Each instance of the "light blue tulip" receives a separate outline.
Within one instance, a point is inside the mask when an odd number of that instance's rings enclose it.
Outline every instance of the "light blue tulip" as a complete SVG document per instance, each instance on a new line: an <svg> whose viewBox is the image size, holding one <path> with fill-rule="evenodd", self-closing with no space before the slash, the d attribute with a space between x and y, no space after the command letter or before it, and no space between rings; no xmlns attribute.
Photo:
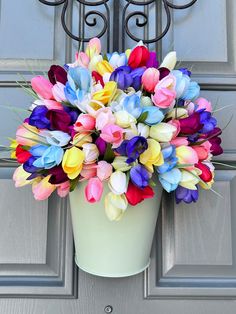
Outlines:
<svg viewBox="0 0 236 314"><path fill-rule="evenodd" d="M138 95L134 94L133 95L125 97L123 101L123 106L124 110L128 112L130 114L137 119L141 115L143 108L142 110L140 98Z"/></svg>
<svg viewBox="0 0 236 314"><path fill-rule="evenodd" d="M33 165L38 168L42 168L49 169L55 167L55 166L60 164L62 160L64 152L62 148L58 146L50 146L43 152L42 156L37 159L33 162Z"/></svg>
<svg viewBox="0 0 236 314"><path fill-rule="evenodd" d="M64 147L63 146L67 145L71 138L71 136L69 134L62 131L46 131L42 134L46 137L47 142L51 145L58 146Z"/></svg>
<svg viewBox="0 0 236 314"><path fill-rule="evenodd" d="M200 94L200 87L197 82L191 81L193 82L190 82L189 86L186 92L183 94L181 98L185 100L189 100L192 101L198 98Z"/></svg>
<svg viewBox="0 0 236 314"><path fill-rule="evenodd" d="M73 90L84 90L85 92L89 92L91 88L91 84L92 80L91 75L88 69L81 67L75 67L69 69L67 77L68 79L69 84Z"/></svg>
<svg viewBox="0 0 236 314"><path fill-rule="evenodd" d="M142 114L146 112L148 113L147 117L144 122L143 120L142 122L148 125L154 125L159 123L164 119L164 115L162 111L158 108L154 106L147 106L142 108Z"/></svg>
<svg viewBox="0 0 236 314"><path fill-rule="evenodd" d="M178 70L175 70L170 72L175 76L176 80L176 87L175 85L176 97L177 99L182 98L182 95L184 95L188 89L189 88L190 80L191 80L189 76Z"/></svg>
<svg viewBox="0 0 236 314"><path fill-rule="evenodd" d="M67 100L72 104L78 107L82 112L86 112L86 110L85 105L86 101L90 99L90 95L92 82L92 78L90 73L87 68L80 67L77 67L73 68L69 68L68 75L67 74L68 81L65 86L64 91Z"/></svg>
<svg viewBox="0 0 236 314"><path fill-rule="evenodd" d="M179 169L175 168L173 168L173 169L162 174L159 174L159 180L165 190L170 193L171 192L175 190L178 186L180 181L181 181L181 172Z"/></svg>
<svg viewBox="0 0 236 314"><path fill-rule="evenodd" d="M110 54L107 55L109 62L114 69L118 67L123 66L127 64L127 58L125 53L118 54L120 53L116 52L112 52L114 53Z"/></svg>

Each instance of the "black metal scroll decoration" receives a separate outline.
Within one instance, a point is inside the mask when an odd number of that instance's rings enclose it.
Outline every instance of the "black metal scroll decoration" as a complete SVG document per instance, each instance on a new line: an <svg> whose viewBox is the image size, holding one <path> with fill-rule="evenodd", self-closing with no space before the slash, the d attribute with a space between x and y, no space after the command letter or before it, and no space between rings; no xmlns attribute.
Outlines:
<svg viewBox="0 0 236 314"><path fill-rule="evenodd" d="M104 5L106 11L106 15L97 10L91 10L84 14L82 18L84 19L85 24L89 26L90 27L96 27L98 23L97 18L97 16L101 18L103 22L103 26L100 32L94 36L92 37L98 37L98 38L102 37L107 31L107 36L109 39L110 35L110 12L107 3L109 0L92 1L80 0L76 0L78 3L84 6L89 6L93 7L97 6ZM64 30L68 36L76 41L81 42L87 42L92 38L88 37L84 37L83 34L80 36L74 35L68 27L66 21L66 15L68 7L69 1L70 0L58 0L53 2L45 0L39 0L39 2L49 6L59 6L63 4L63 6L61 14L61 23ZM108 49L109 51L109 40L107 41Z"/></svg>
<svg viewBox="0 0 236 314"><path fill-rule="evenodd" d="M141 40L132 33L129 27L129 24L133 17L136 17L136 26L140 28L144 27L148 24L149 18L148 13L144 12L146 7L154 3L158 4L162 1L166 15L166 25L163 31L154 38L150 39L143 39L144 44L156 43L165 36L169 29L171 24L171 16L170 9L186 9L192 6L198 0L192 0L186 4L182 5L176 5L168 0L148 0L144 1L136 0L124 0L127 2L122 10L122 30L124 30L130 38L137 42ZM103 26L100 32L94 36L101 38L107 31L107 49L109 52L110 34L110 11L108 5L109 0L90 1L84 0L74 0L83 6L87 6L94 7L103 5L105 8L105 14L97 10L90 10L83 14L82 15L85 24L90 27L98 27L98 23L97 18L100 17L103 22ZM92 37L84 37L83 33L79 36L73 34L66 24L66 14L70 0L55 0L54 2L45 0L38 0L43 4L51 6L58 6L63 5L61 16L61 23L63 28L69 37L79 42L88 42ZM119 37L120 21L119 16L121 8L121 0L113 0L113 50L119 50L119 46L120 36ZM127 10L130 5L141 6L143 7L144 11L133 11L127 15ZM122 36L122 48L124 48L125 36Z"/></svg>
<svg viewBox="0 0 236 314"><path fill-rule="evenodd" d="M128 8L131 4L138 6L147 6L156 2L156 0L136 1L138 0L126 0L127 2L123 10L123 26L128 36L132 39L137 42L141 40L133 34L132 33L129 28L129 23L133 17L136 17L136 26L140 28L141 27L145 27L148 23L149 18L147 13L146 13L142 11L135 11L131 13L126 16L126 12ZM142 39L145 44L155 43L162 39L167 33L171 25L171 16L170 9L186 9L190 7L195 3L197 2L197 0L193 0L188 3L184 5L176 5L167 0L162 0L164 7L164 8L166 15L166 25L163 31L154 38L152 39ZM124 46L124 39L123 37L122 46ZM143 20L144 21L140 21L140 16Z"/></svg>

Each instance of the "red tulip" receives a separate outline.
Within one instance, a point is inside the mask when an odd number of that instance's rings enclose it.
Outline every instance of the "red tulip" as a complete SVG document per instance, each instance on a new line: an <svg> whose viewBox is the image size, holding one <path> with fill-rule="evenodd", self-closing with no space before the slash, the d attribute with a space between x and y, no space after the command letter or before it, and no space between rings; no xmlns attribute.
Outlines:
<svg viewBox="0 0 236 314"><path fill-rule="evenodd" d="M154 192L152 188L149 186L144 187L146 188L141 189L136 186L131 182L129 182L127 192L125 193L127 200L130 205L134 206L139 203L143 201L144 199L151 198L154 196Z"/></svg>
<svg viewBox="0 0 236 314"><path fill-rule="evenodd" d="M137 68L139 67L146 66L146 64L149 59L150 54L148 49L144 46L137 46L137 47L133 49L129 57L128 61L128 65L132 68Z"/></svg>
<svg viewBox="0 0 236 314"><path fill-rule="evenodd" d="M209 182L211 181L213 177L212 178L212 173L209 168L210 167L208 167L204 164L200 162L198 163L194 166L202 171L202 174L198 176L205 182Z"/></svg>
<svg viewBox="0 0 236 314"><path fill-rule="evenodd" d="M92 77L95 79L96 83L100 83L104 88L104 83L103 78L98 72L94 71L92 71Z"/></svg>
<svg viewBox="0 0 236 314"><path fill-rule="evenodd" d="M24 149L23 149L22 145L18 145L16 148L16 156L17 160L19 163L23 163L25 162L32 156L30 152Z"/></svg>

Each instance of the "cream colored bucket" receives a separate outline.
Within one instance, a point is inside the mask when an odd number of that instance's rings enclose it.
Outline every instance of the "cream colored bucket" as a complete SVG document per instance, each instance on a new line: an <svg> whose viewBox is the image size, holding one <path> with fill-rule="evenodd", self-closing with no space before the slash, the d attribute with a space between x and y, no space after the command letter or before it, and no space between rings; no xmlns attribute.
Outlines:
<svg viewBox="0 0 236 314"><path fill-rule="evenodd" d="M79 268L91 274L106 277L124 277L134 275L143 271L149 266L150 258L150 254L162 193L162 188L159 183L154 189L155 193L154 198L145 200L141 203L135 206L129 206L120 221L109 221L105 213L104 206L104 197L109 191L108 186L104 184L104 190L102 199L99 203L91 204L86 201L84 195L84 189L87 182L82 182L74 191L70 193L70 201L75 248L76 253L75 260Z"/></svg>

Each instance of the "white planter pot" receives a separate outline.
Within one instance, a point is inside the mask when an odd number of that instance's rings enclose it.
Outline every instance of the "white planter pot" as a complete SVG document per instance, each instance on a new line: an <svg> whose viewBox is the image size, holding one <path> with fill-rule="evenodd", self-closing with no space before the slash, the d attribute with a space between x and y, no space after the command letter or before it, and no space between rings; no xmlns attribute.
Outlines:
<svg viewBox="0 0 236 314"><path fill-rule="evenodd" d="M154 187L155 195L152 199L147 199L135 206L129 206L120 221L109 221L105 213L104 206L104 197L109 191L107 184L104 184L104 190L102 199L99 203L91 204L85 200L84 191L87 182L82 182L70 195L70 200L75 249L76 253L75 260L78 267L87 272L94 275L106 277L124 277L134 275L139 273L146 269L149 265L151 248L162 195L162 188L159 183Z"/></svg>

